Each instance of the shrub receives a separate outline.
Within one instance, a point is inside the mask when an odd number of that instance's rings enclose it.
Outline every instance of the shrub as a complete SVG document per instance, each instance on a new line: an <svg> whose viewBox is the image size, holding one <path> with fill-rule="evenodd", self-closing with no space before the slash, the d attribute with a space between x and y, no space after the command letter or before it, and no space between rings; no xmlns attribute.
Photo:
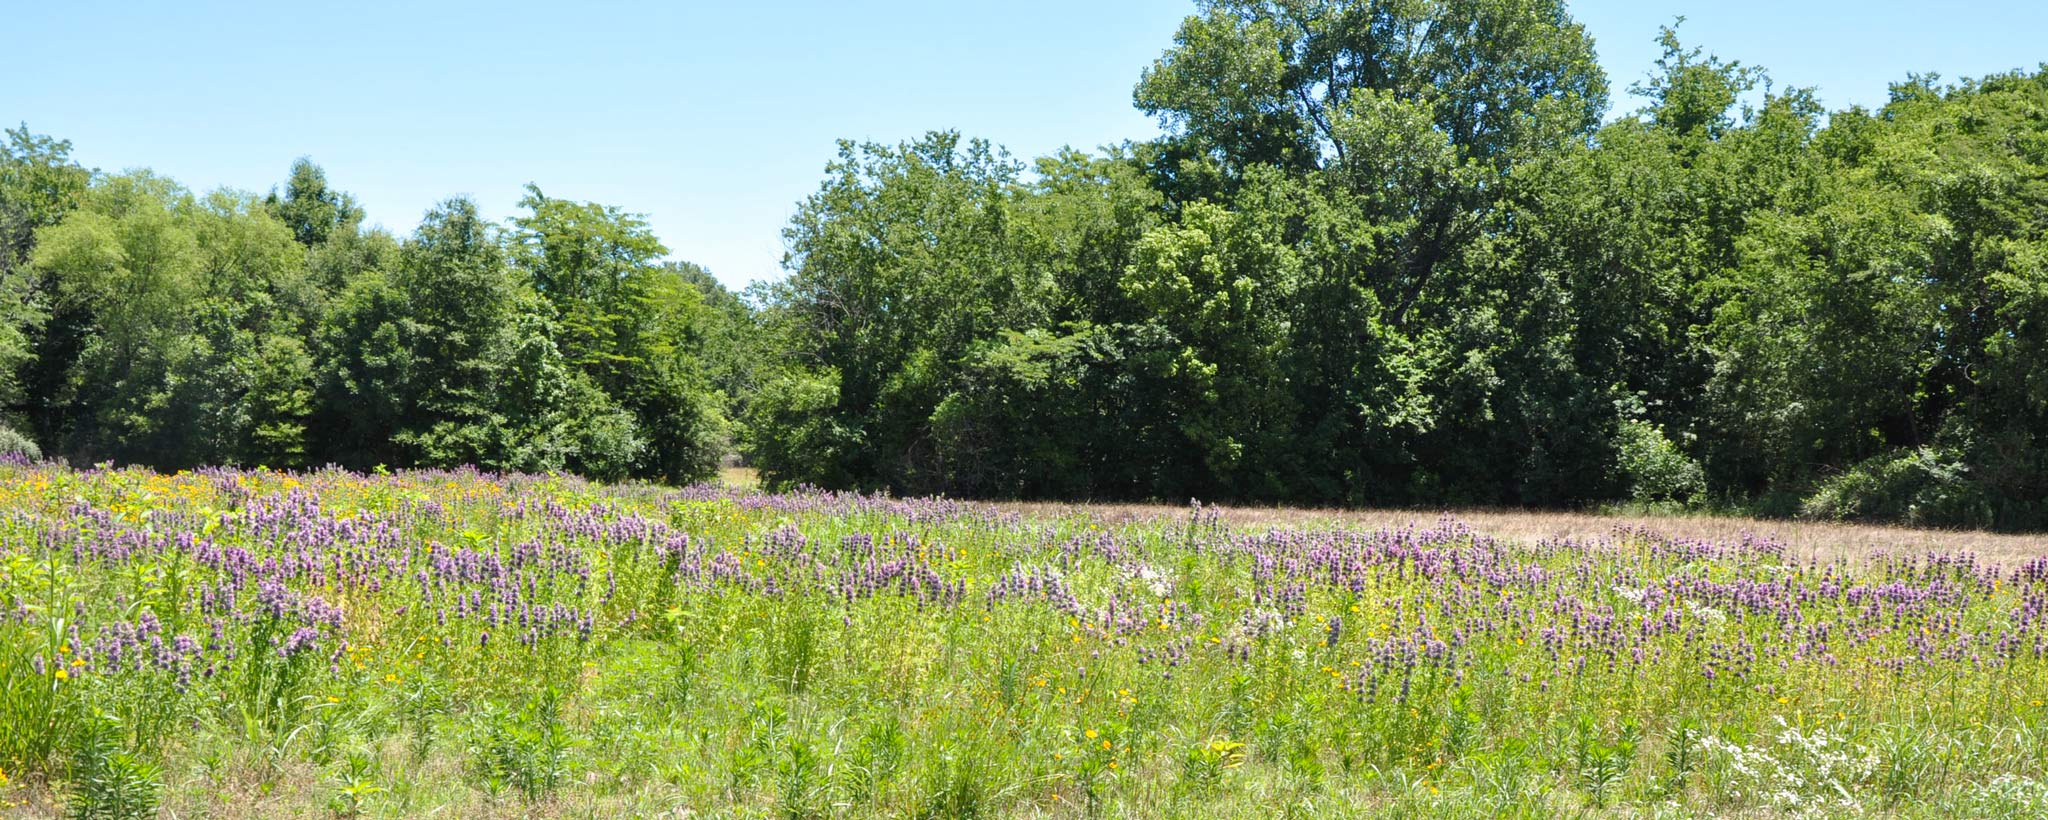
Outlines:
<svg viewBox="0 0 2048 820"><path fill-rule="evenodd" d="M0 423L0 457L19 457L26 460L34 461L42 459L42 452L34 440L3 423Z"/></svg>
<svg viewBox="0 0 2048 820"><path fill-rule="evenodd" d="M1918 526L1938 525L1988 527L1994 524L1992 503L1978 483L1972 480L1972 471L1958 450L1947 448L1923 447L1870 458L1823 482L1803 501L1801 513L1806 517L1825 520L1890 520Z"/></svg>
<svg viewBox="0 0 2048 820"><path fill-rule="evenodd" d="M1665 434L1661 427L1645 421L1630 419L1621 423L1616 442L1618 466L1632 501L1641 502L1674 501L1683 503L1692 501L1705 490L1704 471L1699 463L1682 452Z"/></svg>

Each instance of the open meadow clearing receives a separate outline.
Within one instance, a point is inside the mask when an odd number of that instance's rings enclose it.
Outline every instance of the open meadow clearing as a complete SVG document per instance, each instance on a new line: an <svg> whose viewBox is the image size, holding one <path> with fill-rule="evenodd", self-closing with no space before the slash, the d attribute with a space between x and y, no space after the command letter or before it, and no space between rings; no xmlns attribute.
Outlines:
<svg viewBox="0 0 2048 820"><path fill-rule="evenodd" d="M52 466L0 466L0 717L1 813L25 817L943 817L1768 816L2037 817L2048 808L2048 559L1951 553L1810 557L1766 536L1686 541L1635 528L1564 540L1501 540L1451 519L1376 529L1305 515L1306 529L1193 507L1170 514L1101 514L825 493L768 494L707 486L679 490L471 472L345 473L78 471Z"/></svg>

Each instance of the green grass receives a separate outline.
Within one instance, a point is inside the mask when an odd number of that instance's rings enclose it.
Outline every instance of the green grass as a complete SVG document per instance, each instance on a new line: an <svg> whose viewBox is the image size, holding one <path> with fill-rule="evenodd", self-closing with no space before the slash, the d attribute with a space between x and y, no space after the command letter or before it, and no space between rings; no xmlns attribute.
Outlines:
<svg viewBox="0 0 2048 820"><path fill-rule="evenodd" d="M5 812L18 817L334 817L1354 817L1759 816L2038 817L2048 810L2044 640L2045 565L2000 566L1958 556L1800 562L1768 542L1704 545L1637 532L1572 544L1498 541L1449 523L1399 532L1231 528L1204 511L1108 528L1082 516L1022 517L971 504L697 488L682 491L470 473L346 474L75 472L51 466L0 468L0 754Z"/></svg>

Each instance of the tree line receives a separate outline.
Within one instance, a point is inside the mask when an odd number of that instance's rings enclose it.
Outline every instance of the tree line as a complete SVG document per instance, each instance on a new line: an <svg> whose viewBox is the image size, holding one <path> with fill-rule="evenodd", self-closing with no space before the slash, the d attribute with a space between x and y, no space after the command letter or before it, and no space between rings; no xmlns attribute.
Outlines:
<svg viewBox="0 0 2048 820"><path fill-rule="evenodd" d="M530 186L519 216L502 226L481 218L473 201L452 198L429 211L410 238L362 228L362 209L308 161L297 162L281 192L262 197L227 190L200 195L146 171L99 175L69 161L69 144L22 129L9 131L0 178L0 274L7 312L0 350L10 449L85 463L110 461L173 469L222 464L304 467L332 463L356 468L473 465L499 470L572 471L606 479L700 480L711 474L729 441L722 403L702 356L714 318L703 292L718 287L701 269L661 261L667 253L640 219L614 208L555 199Z"/></svg>
<svg viewBox="0 0 2048 820"><path fill-rule="evenodd" d="M146 173L99 175L69 162L66 143L15 130L0 167L0 268L7 294L0 352L9 425L48 454L175 467L214 463L479 466L681 481L702 478L735 447L772 483L993 497L1204 499L1351 505L1579 505L1624 502L2009 529L2048 525L2048 243L2048 68L1951 83L1917 75L1895 84L1883 108L1826 111L1814 93L1661 35L1663 58L1626 92L1640 105L1616 116L1589 36L1557 0L1207 0L1135 84L1134 103L1162 123L1161 138L1020 161L992 144L941 130L901 144L844 144L784 232L786 277L735 295L668 253L634 214L530 191L515 219L491 225L465 200L444 202L406 239L360 228L361 209L304 162L275 194L193 193Z"/></svg>

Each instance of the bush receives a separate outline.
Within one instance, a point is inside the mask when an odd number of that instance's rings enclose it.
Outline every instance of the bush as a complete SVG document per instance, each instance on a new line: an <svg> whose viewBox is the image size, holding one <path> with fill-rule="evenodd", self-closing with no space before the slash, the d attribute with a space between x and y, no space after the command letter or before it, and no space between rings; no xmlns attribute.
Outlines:
<svg viewBox="0 0 2048 820"><path fill-rule="evenodd" d="M32 461L42 459L42 453L35 441L4 423L0 423L0 458L15 456Z"/></svg>
<svg viewBox="0 0 2048 820"><path fill-rule="evenodd" d="M1803 502L1801 512L1805 517L1826 520L1887 520L1918 526L1994 527L1994 505L1982 486L1973 480L1971 469L1960 451L1950 448L1923 447L1886 454L1866 460L1823 482Z"/></svg>
<svg viewBox="0 0 2048 820"><path fill-rule="evenodd" d="M1705 477L1701 465L1681 451L1664 433L1661 427L1645 421L1630 419L1622 422L1616 439L1617 465L1632 500L1638 502L1673 501L1683 503L1692 501L1705 491Z"/></svg>
<svg viewBox="0 0 2048 820"><path fill-rule="evenodd" d="M743 442L743 454L760 469L763 481L772 488L807 483L836 487L851 485L855 473L849 463L858 456L863 436L861 430L842 421L837 412L839 401L839 373L829 369L815 373L792 369L766 381L749 406Z"/></svg>

